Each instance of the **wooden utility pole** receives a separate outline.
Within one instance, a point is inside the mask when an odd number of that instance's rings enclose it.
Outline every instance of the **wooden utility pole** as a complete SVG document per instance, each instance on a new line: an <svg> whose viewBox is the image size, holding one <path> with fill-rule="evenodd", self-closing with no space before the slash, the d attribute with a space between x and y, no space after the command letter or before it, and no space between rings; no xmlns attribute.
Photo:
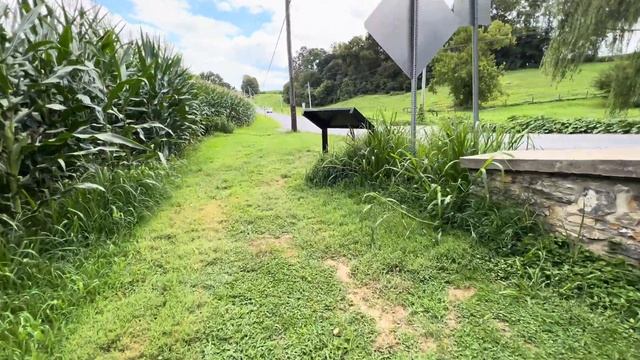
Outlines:
<svg viewBox="0 0 640 360"><path fill-rule="evenodd" d="M290 9L290 4L291 0L285 0L286 19L287 41L288 60L289 74L289 86L290 84L289 93L290 102L291 124L291 131L297 132L297 125L296 102L295 93L294 78L293 59L291 39L291 32Z"/></svg>

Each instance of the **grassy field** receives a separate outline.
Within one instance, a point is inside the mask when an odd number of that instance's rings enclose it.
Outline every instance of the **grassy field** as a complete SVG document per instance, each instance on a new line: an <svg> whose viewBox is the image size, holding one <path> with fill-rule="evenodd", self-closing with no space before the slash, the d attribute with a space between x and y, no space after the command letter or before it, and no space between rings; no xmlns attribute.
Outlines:
<svg viewBox="0 0 640 360"><path fill-rule="evenodd" d="M282 103L282 93L262 93L254 97L254 102L258 107L263 108L270 108L274 111L280 113L289 113L289 105ZM302 112L300 107L298 107L298 113Z"/></svg>
<svg viewBox="0 0 640 360"><path fill-rule="evenodd" d="M563 300L553 285L509 278L517 259L504 259L472 241L467 235L458 233L438 235L411 220L390 215L381 225L375 212L363 214L362 190L316 189L304 184L305 172L317 158L317 135L282 133L273 121L260 117L253 126L238 130L236 134L211 137L191 151L181 172L182 180L171 198L151 220L136 229L130 241L119 244L100 262L111 264L99 271L102 282L96 289L98 299L73 313L66 326L68 336L61 338L55 353L64 358L96 359L299 359L303 358L350 359L629 359L640 357L640 335L627 327L617 314L599 312L578 300Z"/></svg>
<svg viewBox="0 0 640 360"><path fill-rule="evenodd" d="M609 117L605 98L594 97L597 92L592 83L599 73L607 69L612 63L593 63L583 65L580 71L571 78L557 84L539 70L535 69L512 71L506 73L502 80L504 94L495 100L487 103L481 113L482 120L494 122L501 122L514 115L542 115L561 118L574 118L578 117L605 118ZM410 94L398 95L370 95L358 97L332 105L332 107L356 107L369 117L379 117L381 113L388 118L397 113L397 120L409 121L409 115L407 111L410 105ZM471 117L470 111L454 111L451 98L447 89L442 87L436 94L427 93L427 109L436 111L441 115L452 114ZM261 106L268 106L279 112L278 102L281 96L277 94L259 95L255 101ZM633 109L625 116L640 117L640 109ZM525 104L513 106L503 106L507 104L517 104L532 101L536 102L545 101L544 103ZM568 101L566 99L583 98L576 100ZM436 118L431 113L427 118Z"/></svg>

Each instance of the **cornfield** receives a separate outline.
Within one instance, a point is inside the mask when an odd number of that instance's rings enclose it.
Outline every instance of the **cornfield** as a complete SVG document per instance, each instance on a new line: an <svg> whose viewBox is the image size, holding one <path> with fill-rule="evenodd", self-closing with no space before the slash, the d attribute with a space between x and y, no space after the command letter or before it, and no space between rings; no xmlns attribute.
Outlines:
<svg viewBox="0 0 640 360"><path fill-rule="evenodd" d="M241 126L252 122L255 110L250 103L232 91L218 88L195 79L184 65L181 56L158 40L141 33L135 40L127 41L121 35L121 29L111 24L107 13L97 8L71 7L43 0L0 2L0 342L0 358L47 355L59 319L76 298L87 295L87 288L79 289L76 283L89 280L75 279L74 270L83 247L95 242L108 241L131 227L165 195L164 183L171 172L166 161L179 154L187 146L214 129L210 124L222 121Z"/></svg>

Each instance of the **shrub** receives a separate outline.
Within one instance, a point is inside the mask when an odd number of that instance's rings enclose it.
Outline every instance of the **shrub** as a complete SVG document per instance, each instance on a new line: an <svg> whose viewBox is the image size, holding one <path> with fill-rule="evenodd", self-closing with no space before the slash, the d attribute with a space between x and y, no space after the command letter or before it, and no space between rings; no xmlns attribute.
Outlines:
<svg viewBox="0 0 640 360"><path fill-rule="evenodd" d="M520 116L509 117L506 123L499 126L508 131L520 133L528 133L549 134L553 133L568 134L640 134L640 119L630 119L624 118L603 120L603 119L580 118L572 119L560 119L541 116L534 117Z"/></svg>
<svg viewBox="0 0 640 360"><path fill-rule="evenodd" d="M517 148L522 140L522 136L510 134L504 131L482 126L476 129L467 121L453 121L444 123L426 133L418 143L416 155L411 154L407 132L404 127L392 126L386 123L379 124L375 131L364 136L349 139L344 149L337 153L323 155L307 174L307 182L317 186L326 186L340 184L355 184L359 186L372 186L377 191L367 196L378 200L417 219L422 219L438 228L461 228L471 230L478 238L494 242L498 246L509 246L514 238L521 238L535 229L537 223L528 210L521 207L499 206L484 196L475 195L473 189L483 185L484 169L474 174L461 167L459 161L460 157ZM514 229L505 231L506 218L525 220L508 225Z"/></svg>
<svg viewBox="0 0 640 360"><path fill-rule="evenodd" d="M609 95L609 102L613 109L618 110L622 110L634 107L640 107L640 90L636 84L629 83L625 80L637 77L638 69L640 69L640 57L632 55L625 59L620 60L606 70L600 73L594 82L594 87Z"/></svg>
<svg viewBox="0 0 640 360"><path fill-rule="evenodd" d="M434 93L439 86L446 86L453 97L455 106L464 107L472 107L472 54L471 43L472 33L471 28L465 27L458 30L449 41L443 51L439 52L433 61L433 79L430 83L429 88ZM494 52L510 45L515 41L512 35L512 30L511 26L496 20L489 26L480 30L479 67L480 78L479 89L480 101L484 103L494 98L502 92L500 79L504 71L503 67L496 64Z"/></svg>

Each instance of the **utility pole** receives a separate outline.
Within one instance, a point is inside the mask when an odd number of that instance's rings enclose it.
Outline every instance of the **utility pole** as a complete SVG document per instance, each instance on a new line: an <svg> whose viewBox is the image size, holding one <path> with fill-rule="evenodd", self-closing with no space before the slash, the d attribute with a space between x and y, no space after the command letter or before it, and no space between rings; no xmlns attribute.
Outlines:
<svg viewBox="0 0 640 360"><path fill-rule="evenodd" d="M291 121L291 131L297 132L297 123L296 104L295 93L294 78L293 59L291 37L290 5L291 0L285 0L286 21L287 39L288 62L289 72L289 81L290 89L289 89Z"/></svg>
<svg viewBox="0 0 640 360"><path fill-rule="evenodd" d="M478 0L468 0L472 3L470 4L472 24L472 30L473 64L473 78L472 82L473 94L473 120L474 126L478 126L480 121L479 116L479 36L478 29L479 17Z"/></svg>
<svg viewBox="0 0 640 360"><path fill-rule="evenodd" d="M308 89L309 107L310 109L314 107L312 106L311 91L310 84L308 81L307 85Z"/></svg>

